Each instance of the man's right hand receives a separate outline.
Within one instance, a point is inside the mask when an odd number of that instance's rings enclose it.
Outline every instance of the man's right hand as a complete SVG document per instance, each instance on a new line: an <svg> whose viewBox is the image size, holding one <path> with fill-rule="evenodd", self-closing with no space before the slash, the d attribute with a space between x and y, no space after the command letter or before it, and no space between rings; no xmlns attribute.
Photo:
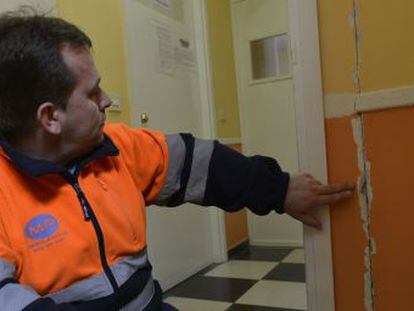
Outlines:
<svg viewBox="0 0 414 311"><path fill-rule="evenodd" d="M291 176L285 202L284 209L287 214L307 225L320 230L322 229L322 225L319 219L314 214L315 208L335 203L352 197L355 188L355 184L351 182L346 182L327 185L323 185L309 174L304 173Z"/></svg>

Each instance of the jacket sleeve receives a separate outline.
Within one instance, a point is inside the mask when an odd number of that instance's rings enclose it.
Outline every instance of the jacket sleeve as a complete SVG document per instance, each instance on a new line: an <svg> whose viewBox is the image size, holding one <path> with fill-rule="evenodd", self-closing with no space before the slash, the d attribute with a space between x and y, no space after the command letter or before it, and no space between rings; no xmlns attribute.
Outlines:
<svg viewBox="0 0 414 311"><path fill-rule="evenodd" d="M181 134L179 135L167 135L167 141L169 152L169 160L166 181L156 202L159 206L177 206L184 203L189 202L205 206L216 206L230 212L236 211L246 207L256 214L264 215L274 210L279 213L283 213L283 207L289 182L289 174L282 171L276 160L268 157L259 156L247 157L223 145L216 141L196 139L191 134Z"/></svg>
<svg viewBox="0 0 414 311"><path fill-rule="evenodd" d="M69 304L57 304L51 299L42 297L30 287L26 285L19 284L15 277L15 266L11 263L1 258L0 259L0 305L2 306L2 310L15 311L74 311L78 310L75 307ZM2 252L4 254L4 245L1 246Z"/></svg>

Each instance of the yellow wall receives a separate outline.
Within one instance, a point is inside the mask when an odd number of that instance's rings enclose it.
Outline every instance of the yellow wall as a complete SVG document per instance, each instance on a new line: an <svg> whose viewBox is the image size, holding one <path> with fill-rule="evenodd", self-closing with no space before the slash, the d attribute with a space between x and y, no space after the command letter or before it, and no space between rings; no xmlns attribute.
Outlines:
<svg viewBox="0 0 414 311"><path fill-rule="evenodd" d="M323 78L323 88L325 94L336 93L346 93L354 91L354 86L353 73L355 68L356 60L354 33L352 26L352 14L353 0L343 0L339 1L325 0L318 0L319 25L320 41L320 48Z"/></svg>
<svg viewBox="0 0 414 311"><path fill-rule="evenodd" d="M59 16L77 25L89 35L93 42L93 51L96 63L102 77L102 87L109 93L119 94L122 105L122 112L108 112L108 119L113 122L121 122L129 124L131 120L128 85L128 79L126 70L127 66L125 47L124 15L122 1L107 0L57 0L57 8Z"/></svg>
<svg viewBox="0 0 414 311"><path fill-rule="evenodd" d="M354 0L333 1L329 0L318 0L320 35L320 41L324 94L341 93L352 93L356 91L353 74L356 69L357 54L355 35L353 24L353 15L357 16L358 26L360 65L358 73L360 79L361 91L365 92L409 86L414 84L414 42L411 38L414 27L413 13L414 9L414 2L410 0L402 0L392 1L384 0L366 1L356 0L355 12L353 6Z"/></svg>
<svg viewBox="0 0 414 311"><path fill-rule="evenodd" d="M395 88L414 84L414 42L413 38L414 20L414 1L410 0L376 0L374 1L360 1L360 16L362 60L360 73L362 89L365 92L382 89Z"/></svg>
<svg viewBox="0 0 414 311"><path fill-rule="evenodd" d="M230 2L226 0L208 0L207 4L208 28L210 40L210 47L214 93L215 108L216 112L217 136L221 138L240 138L239 114L237 98L237 89L232 32L230 6ZM219 113L222 108L225 111L226 121L219 121Z"/></svg>

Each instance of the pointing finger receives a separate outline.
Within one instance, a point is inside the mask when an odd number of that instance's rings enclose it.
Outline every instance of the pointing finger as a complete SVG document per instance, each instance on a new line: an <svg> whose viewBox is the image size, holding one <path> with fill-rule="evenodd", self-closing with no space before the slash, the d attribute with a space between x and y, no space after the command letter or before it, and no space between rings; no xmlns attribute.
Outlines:
<svg viewBox="0 0 414 311"><path fill-rule="evenodd" d="M355 187L354 183L349 182L345 182L343 183L338 183L327 185L323 185L319 187L319 189L318 193L324 195L325 193L325 195L337 193L345 191L350 191L354 189Z"/></svg>
<svg viewBox="0 0 414 311"><path fill-rule="evenodd" d="M332 194L324 195L319 196L317 202L318 200L318 205L328 205L333 204L352 197L353 196L353 192L348 190L349 191L344 191Z"/></svg>

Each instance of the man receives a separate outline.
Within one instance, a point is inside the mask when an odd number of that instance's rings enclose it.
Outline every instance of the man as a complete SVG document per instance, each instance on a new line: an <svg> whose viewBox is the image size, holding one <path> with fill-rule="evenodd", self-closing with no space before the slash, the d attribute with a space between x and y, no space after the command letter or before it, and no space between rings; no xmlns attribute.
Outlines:
<svg viewBox="0 0 414 311"><path fill-rule="evenodd" d="M11 14L0 16L0 134L2 139L0 155L0 304L3 310L165 310L159 285L151 277L151 267L146 254L145 223L145 207L151 204L174 207L188 201L205 206L214 205L228 211L235 211L245 207L262 216L274 210L279 213L285 212L310 226L320 229L322 224L312 215L315 207L337 202L352 195L353 184L347 183L324 186L306 174L292 176L282 171L275 160L259 156L248 158L213 141L199 140L188 134L166 136L157 131L130 129L122 125L105 125L105 109L111 105L110 99L100 87L100 78L90 53L92 44L89 38L75 26L60 19L24 14Z"/></svg>

